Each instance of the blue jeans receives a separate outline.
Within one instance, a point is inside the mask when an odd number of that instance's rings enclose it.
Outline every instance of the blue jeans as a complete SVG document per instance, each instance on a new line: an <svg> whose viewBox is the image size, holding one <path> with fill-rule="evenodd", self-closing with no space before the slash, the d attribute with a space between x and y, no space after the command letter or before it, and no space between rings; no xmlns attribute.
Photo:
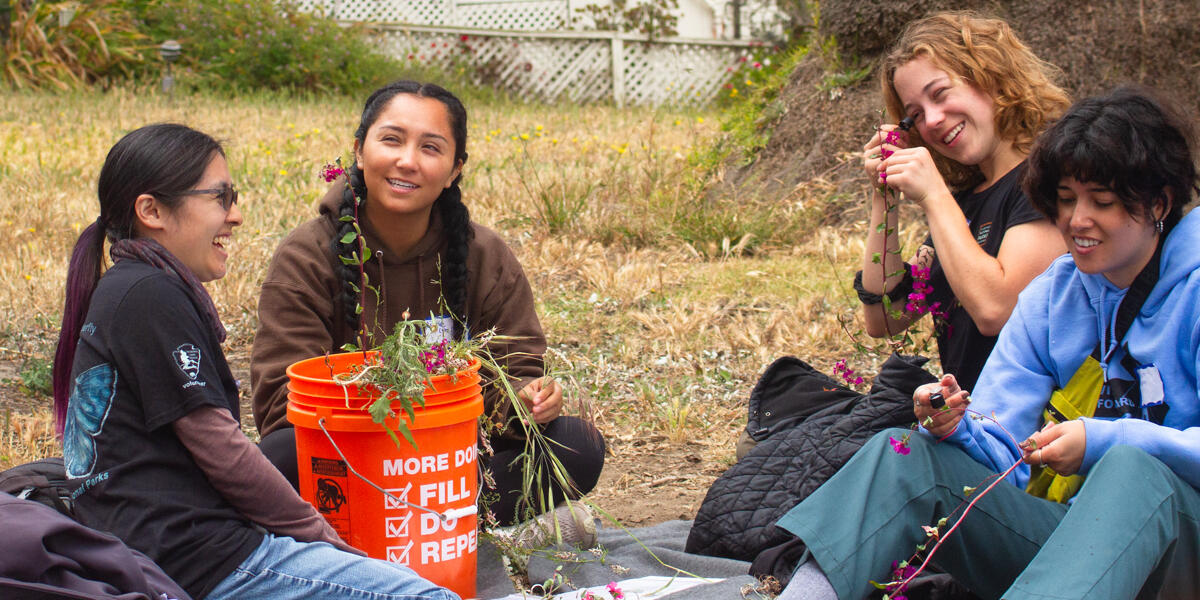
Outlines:
<svg viewBox="0 0 1200 600"><path fill-rule="evenodd" d="M963 524L939 550L933 561L981 597L1014 600L1108 598L1200 598L1200 577L1194 568L1200 549L1200 494L1161 462L1136 447L1115 446L1091 469L1071 508L1032 496L1004 481L978 503ZM887 437L901 438L908 430L889 430L875 436L832 478L778 521L777 525L799 536L842 600L864 598L872 589L869 580L886 581L892 560L905 560L925 538L920 526L933 524L965 500L963 485L977 486L991 472L952 444L935 444L927 434L912 433L909 456L894 453Z"/></svg>
<svg viewBox="0 0 1200 600"><path fill-rule="evenodd" d="M310 543L298 542L288 537L277 537L268 533L259 547L207 595L205 600L253 598L320 600L326 599L387 600L459 600L457 595L424 579L405 566L350 554L323 542Z"/></svg>

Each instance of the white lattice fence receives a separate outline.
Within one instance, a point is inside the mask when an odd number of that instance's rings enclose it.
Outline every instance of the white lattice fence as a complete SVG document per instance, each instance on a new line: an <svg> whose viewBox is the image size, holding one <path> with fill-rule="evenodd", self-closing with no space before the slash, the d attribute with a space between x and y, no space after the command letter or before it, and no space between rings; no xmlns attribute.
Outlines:
<svg viewBox="0 0 1200 600"><path fill-rule="evenodd" d="M487 29L538 31L561 30L569 26L568 4L565 0L311 0L300 0L294 3L302 11L322 11L330 17L345 21L381 23L394 23Z"/></svg>
<svg viewBox="0 0 1200 600"><path fill-rule="evenodd" d="M516 2L478 1L459 0L456 4L453 25L472 28L531 31L555 31L567 28L570 22L567 2L563 0L529 0Z"/></svg>
<svg viewBox="0 0 1200 600"><path fill-rule="evenodd" d="M465 67L476 83L498 85L522 97L550 102L562 99L577 101L615 100L619 104L706 104L714 98L728 77L729 68L736 66L751 44L742 43L677 40L646 42L630 35L589 32L550 32L540 33L454 29L412 26L378 25L374 27L382 50L402 59L430 64L443 68Z"/></svg>

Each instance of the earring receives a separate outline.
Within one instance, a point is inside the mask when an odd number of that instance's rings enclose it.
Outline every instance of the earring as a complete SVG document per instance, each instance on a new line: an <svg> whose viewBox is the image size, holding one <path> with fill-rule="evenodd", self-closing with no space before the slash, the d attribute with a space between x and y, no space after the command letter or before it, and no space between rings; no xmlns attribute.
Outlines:
<svg viewBox="0 0 1200 600"><path fill-rule="evenodd" d="M1158 234L1162 234L1164 230L1164 221L1160 219L1155 221L1154 226L1155 230Z"/></svg>

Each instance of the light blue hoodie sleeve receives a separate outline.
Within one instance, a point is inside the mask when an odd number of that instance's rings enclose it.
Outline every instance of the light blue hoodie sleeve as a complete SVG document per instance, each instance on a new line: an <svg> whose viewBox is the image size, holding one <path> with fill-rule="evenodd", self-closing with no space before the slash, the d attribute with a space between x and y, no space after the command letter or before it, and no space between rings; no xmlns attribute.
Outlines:
<svg viewBox="0 0 1200 600"><path fill-rule="evenodd" d="M1011 467L1023 454L1017 445L1040 427L1045 406L1062 375L1050 354L1052 344L1086 345L1086 340L1055 340L1050 327L1052 311L1060 321L1065 316L1055 294L1060 292L1073 267L1059 259L1048 271L1034 280L1021 294L1012 315L1001 331L997 342L980 376L977 388L971 391L972 401L970 411L947 441L960 447L978 462L999 473ZM1029 466L1021 464L1008 479L1022 489L1029 479Z"/></svg>

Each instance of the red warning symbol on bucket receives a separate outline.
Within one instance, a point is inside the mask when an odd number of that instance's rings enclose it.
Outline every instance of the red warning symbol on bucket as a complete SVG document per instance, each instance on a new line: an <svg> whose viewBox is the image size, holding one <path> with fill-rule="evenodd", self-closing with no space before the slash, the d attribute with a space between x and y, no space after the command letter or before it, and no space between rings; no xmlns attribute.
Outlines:
<svg viewBox="0 0 1200 600"><path fill-rule="evenodd" d="M344 461L312 457L312 470L315 489L313 496L315 500L314 505L343 540L350 539L350 519L346 493L347 479L347 468Z"/></svg>

